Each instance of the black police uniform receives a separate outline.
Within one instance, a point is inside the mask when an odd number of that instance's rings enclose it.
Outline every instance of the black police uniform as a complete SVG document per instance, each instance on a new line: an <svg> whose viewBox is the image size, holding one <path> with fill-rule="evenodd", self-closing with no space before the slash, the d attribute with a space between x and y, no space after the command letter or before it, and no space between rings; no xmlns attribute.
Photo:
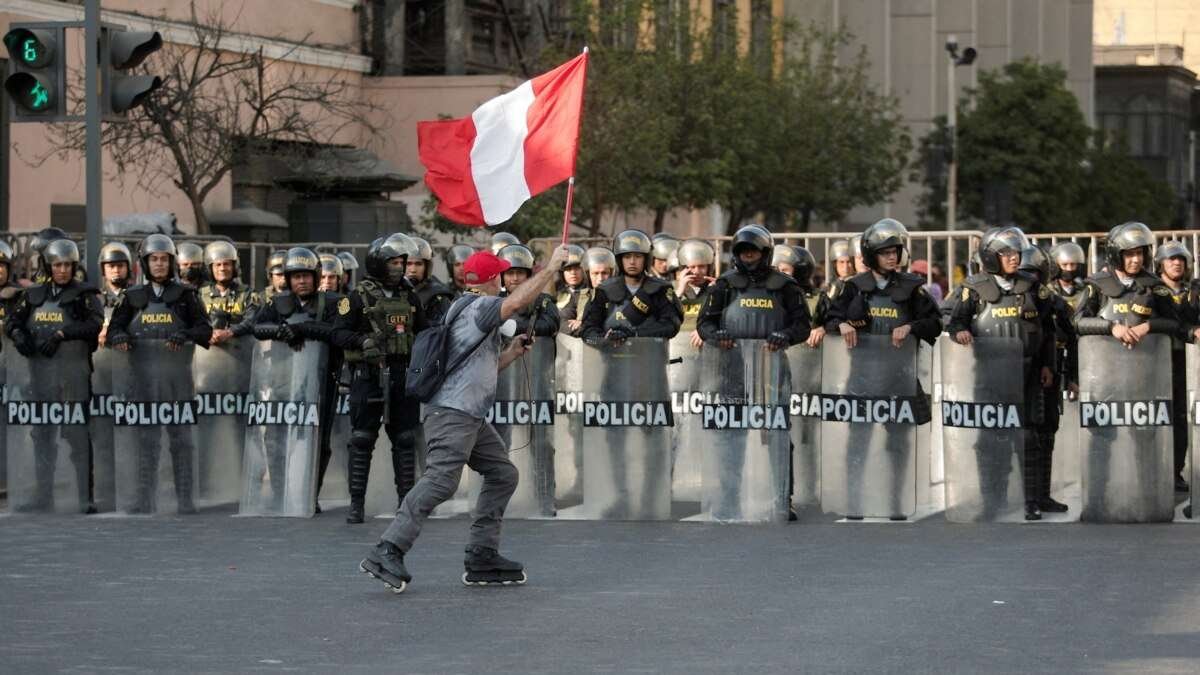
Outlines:
<svg viewBox="0 0 1200 675"><path fill-rule="evenodd" d="M344 358L343 350L360 348L364 339L348 327L346 319L351 311L350 299L337 293L318 291L303 299L288 290L278 294L259 311L252 328L255 338L261 340L281 340L281 326L286 324L292 347L302 346L304 340L315 340L330 345L327 367L323 375L318 412L319 436L319 458L317 488L318 497L332 453L331 440L337 394L336 374L340 372ZM278 497L282 496L284 486L282 482L285 453L279 451L269 458L273 493Z"/></svg>
<svg viewBox="0 0 1200 675"><path fill-rule="evenodd" d="M61 287L52 283L37 285L0 304L6 311L5 330L17 350L29 359L41 355L51 359L62 341L85 341L90 351L96 350L103 321L103 311L96 287L74 280ZM70 459L75 469L80 511L90 511L92 500L91 448L86 426L34 426L31 433L33 447L38 449L35 455L36 492L32 504L18 505L18 509L43 510L52 508L54 476L57 464L57 450L56 435L61 435L70 448ZM80 367L92 368L90 361Z"/></svg>
<svg viewBox="0 0 1200 675"><path fill-rule="evenodd" d="M181 345L189 341L207 350L213 331L196 290L171 279L155 288L155 284L144 284L128 289L119 300L109 321L107 342L111 347L131 342L136 356L137 340L164 340ZM140 430L137 500L132 512L149 512L157 480L159 454L157 445L161 429L152 426ZM169 439L176 493L181 513L192 511L192 465L194 449L188 436L171 434ZM193 379L189 370L181 373L163 373L169 377Z"/></svg>
<svg viewBox="0 0 1200 675"><path fill-rule="evenodd" d="M1051 291L1026 272L1017 272L1011 279L1011 289L1003 289L992 274L981 274L970 277L965 281L946 329L952 336L963 330L980 337L1012 337L1021 340L1023 345L1022 365L1025 421L1023 474L1027 517L1040 512L1040 502L1049 496L1050 456L1040 441L1039 433L1044 429L1044 391L1040 380L1042 367L1054 370L1056 325ZM980 482L985 509L991 518L1005 500L1007 471L991 473L991 469L1002 464L994 461L980 461ZM1001 368L1011 368L1016 364L995 364Z"/></svg>
<svg viewBox="0 0 1200 675"><path fill-rule="evenodd" d="M369 276L361 280L349 296L349 310L341 321L363 339L372 338L384 353L384 364L388 367L387 395L381 382L382 367L376 362L365 362L360 352L347 350L346 359L351 366L350 412L351 436L348 446L348 481L353 513L355 506L361 509L365 499L372 454L381 422L390 440L395 485L399 504L415 482L415 429L419 422L419 405L415 400L405 398L405 373L415 335L426 328L427 321L422 305L406 278L394 289L387 289L381 281Z"/></svg>
<svg viewBox="0 0 1200 675"><path fill-rule="evenodd" d="M532 323L534 337L555 337L559 331L560 317L558 310L553 298L548 293L540 293L528 307L523 308L511 317L516 325L515 335L527 334ZM510 294L506 291L500 293L500 297L506 297Z"/></svg>
<svg viewBox="0 0 1200 675"><path fill-rule="evenodd" d="M1078 338L1073 321L1075 308L1065 296L1055 293L1054 284L1049 287L1055 339L1054 383L1043 392L1043 418L1038 430L1043 462L1041 478L1039 484L1042 510L1057 506L1050 503L1051 471L1056 434L1060 428L1063 400L1063 393L1066 383L1078 383Z"/></svg>
<svg viewBox="0 0 1200 675"><path fill-rule="evenodd" d="M1182 473L1186 463L1189 443L1189 428L1187 410L1187 366L1184 342L1194 342L1194 330L1200 326L1200 280L1191 279L1176 289L1167 286L1175 305L1184 335L1172 341L1172 386L1173 410L1174 468L1177 488L1183 489L1186 483L1183 478Z"/></svg>
<svg viewBox="0 0 1200 675"><path fill-rule="evenodd" d="M413 290L419 300L427 321L431 324L441 323L455 298L454 292L447 286L435 277L431 275L424 280L413 284Z"/></svg>
<svg viewBox="0 0 1200 675"><path fill-rule="evenodd" d="M636 293L630 293L622 274L611 278L596 287L593 297L584 310L582 337L587 340L601 340L611 331L616 331L626 337L643 337L672 338L677 334L682 323L682 310L670 284L660 279L644 276Z"/></svg>
<svg viewBox="0 0 1200 675"><path fill-rule="evenodd" d="M924 279L916 275L900 272L889 273L884 289L879 289L873 272L868 271L833 283L829 288L838 290L832 294L826 309L825 326L829 339L840 334L840 324L846 323L865 334L890 336L895 328L911 324L911 335L932 345L941 332L942 323L937 305L923 287ZM847 496L851 508L861 504L862 471L865 467L865 455L871 444L871 434L876 431L869 425L851 425L848 452L852 456L847 462ZM904 492L902 484L905 473L902 469L908 457L904 452L887 452L887 456L892 463L892 517L903 516L900 500ZM918 382L917 386L918 402L925 400ZM849 517L862 517L862 513L849 513Z"/></svg>

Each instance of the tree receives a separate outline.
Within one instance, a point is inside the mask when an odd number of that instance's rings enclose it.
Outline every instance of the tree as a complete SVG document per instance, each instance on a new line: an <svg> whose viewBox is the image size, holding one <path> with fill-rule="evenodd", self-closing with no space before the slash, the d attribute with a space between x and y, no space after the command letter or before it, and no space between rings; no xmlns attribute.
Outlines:
<svg viewBox="0 0 1200 675"><path fill-rule="evenodd" d="M358 88L339 73L321 75L286 61L286 54L276 59L266 58L262 51L246 53L228 50L236 34L230 29L237 19L225 20L215 11L200 19L191 4L192 45L172 44L153 55L141 68L163 77L163 86L128 117L130 121L105 125L102 140L120 177L130 176L139 188L155 193L167 182L183 192L191 203L197 234L210 232L203 202L236 165L242 148L265 147L313 148L327 145L349 133L368 140L378 133L382 109L358 96ZM50 132L52 154L83 154L87 148L82 125L53 125Z"/></svg>
<svg viewBox="0 0 1200 675"><path fill-rule="evenodd" d="M1090 130L1073 94L1066 88L1066 73L1060 66L1022 60L979 75L980 86L969 90L959 102L959 216L997 225L988 203L989 193L1009 199L1012 220L1029 232L1104 230L1123 220L1136 219L1155 226L1165 226L1173 219L1175 199L1166 183L1156 180L1129 154L1121 138L1111 139ZM927 226L944 225L946 191L944 165L949 156L950 140L944 117L936 119L934 128L922 139L911 178L923 180L926 190L919 200L920 223Z"/></svg>

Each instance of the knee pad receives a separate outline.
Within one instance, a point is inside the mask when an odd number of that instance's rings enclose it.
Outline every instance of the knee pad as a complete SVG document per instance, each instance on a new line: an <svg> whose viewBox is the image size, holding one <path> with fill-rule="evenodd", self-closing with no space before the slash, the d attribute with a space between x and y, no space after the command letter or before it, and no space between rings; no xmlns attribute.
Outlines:
<svg viewBox="0 0 1200 675"><path fill-rule="evenodd" d="M349 445L352 450L369 451L373 450L377 439L377 435L367 432L357 431L353 431L349 441Z"/></svg>
<svg viewBox="0 0 1200 675"><path fill-rule="evenodd" d="M406 430L398 432L392 439L393 446L407 450L415 447L416 441L416 434L414 430Z"/></svg>

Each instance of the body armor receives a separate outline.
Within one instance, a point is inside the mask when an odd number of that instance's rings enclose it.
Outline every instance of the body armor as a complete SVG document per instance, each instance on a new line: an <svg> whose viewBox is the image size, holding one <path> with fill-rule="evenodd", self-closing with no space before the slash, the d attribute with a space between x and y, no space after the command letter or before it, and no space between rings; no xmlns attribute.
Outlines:
<svg viewBox="0 0 1200 675"><path fill-rule="evenodd" d="M720 324L734 339L765 339L773 332L786 328L787 314L780 291L787 281L787 277L777 272L770 274L763 282L754 283L746 276L739 273L730 274L727 278L729 289Z"/></svg>
<svg viewBox="0 0 1200 675"><path fill-rule="evenodd" d="M704 288L697 290L689 287L685 289L684 293L678 296L683 313L683 322L681 326L681 332L690 332L696 329L700 313L707 295Z"/></svg>
<svg viewBox="0 0 1200 675"><path fill-rule="evenodd" d="M382 286L370 279L365 279L354 288L362 302L362 309L370 329L370 336L378 339L381 349L389 356L405 357L409 354L414 339L412 328L415 321L415 309L410 303L403 287L396 290L392 297L387 297ZM362 359L358 352L346 351L347 361L353 362Z"/></svg>
<svg viewBox="0 0 1200 675"><path fill-rule="evenodd" d="M246 309L251 303L252 290L244 285L237 284L222 296L216 284L207 284L199 292L200 298L214 328L227 328L243 321Z"/></svg>
<svg viewBox="0 0 1200 675"><path fill-rule="evenodd" d="M54 333L76 323L72 305L76 302L86 302L85 295L96 290L75 285L62 289L56 297L51 294L51 285L38 285L26 291L26 301L30 308L26 328L30 334L39 340L44 340Z"/></svg>
<svg viewBox="0 0 1200 675"><path fill-rule="evenodd" d="M1049 291L1035 283L1031 278L1020 276L1013 278L1013 289L1005 293L990 274L967 280L966 285L980 296L979 311L972 321L972 334L985 337L1013 337L1021 339L1026 357L1034 355L1037 350L1041 332L1041 319L1036 300L1039 293L1048 296Z"/></svg>
<svg viewBox="0 0 1200 675"><path fill-rule="evenodd" d="M1092 283L1099 289L1102 299L1100 310L1097 315L1105 320L1122 323L1127 326L1135 326L1154 318L1154 296L1158 279L1148 275L1139 275L1131 286L1127 287L1112 273L1102 272L1094 277ZM1169 293L1165 286L1158 286L1159 292Z"/></svg>
<svg viewBox="0 0 1200 675"><path fill-rule="evenodd" d="M129 335L135 339L144 340L148 339L165 340L187 327L171 305L183 295L184 287L173 284L164 288L162 296L156 296L149 286L127 292L126 299L135 310L128 328Z"/></svg>
<svg viewBox="0 0 1200 675"><path fill-rule="evenodd" d="M912 295L922 282L919 277L895 272L884 290L878 289L873 273L867 272L854 276L845 283L855 285L863 302L863 317L849 317L849 323L855 328L874 335L890 335L894 329L912 322L914 318L911 314L909 306ZM831 299L842 292L830 293ZM830 289L839 288L836 282Z"/></svg>

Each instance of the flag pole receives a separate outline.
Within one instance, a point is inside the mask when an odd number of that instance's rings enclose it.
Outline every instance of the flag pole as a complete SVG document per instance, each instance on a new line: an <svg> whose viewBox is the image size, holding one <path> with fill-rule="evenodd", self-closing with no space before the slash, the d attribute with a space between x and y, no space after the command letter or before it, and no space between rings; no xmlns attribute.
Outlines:
<svg viewBox="0 0 1200 675"><path fill-rule="evenodd" d="M563 224L562 245L567 245L569 238L569 232L574 190L576 161L578 156L579 134L579 128L582 122L582 116L583 100L586 89L586 83L587 63L589 48L584 45L582 52L584 59L583 69L584 85L581 90L580 111L579 120L577 124L576 143L572 160L572 167L571 176L568 181L567 193Z"/></svg>

